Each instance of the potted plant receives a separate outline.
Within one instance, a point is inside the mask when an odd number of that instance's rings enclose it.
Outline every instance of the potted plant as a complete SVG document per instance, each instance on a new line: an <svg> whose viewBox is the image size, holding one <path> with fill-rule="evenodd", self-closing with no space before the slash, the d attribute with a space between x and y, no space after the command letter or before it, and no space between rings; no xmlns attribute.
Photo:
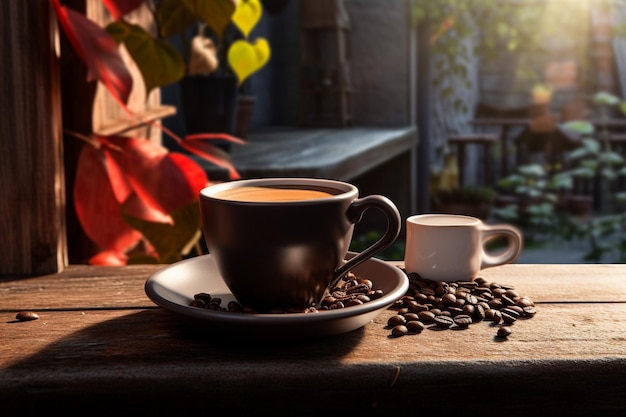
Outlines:
<svg viewBox="0 0 626 417"><path fill-rule="evenodd" d="M259 70L268 62L271 52L269 44L266 39L259 37L250 43L250 34L261 18L263 11L262 3L258 0L246 0L238 3L230 17L226 13L218 24L200 16L194 33L190 41L185 41L188 64L186 73L181 82L181 95L184 115L188 133L197 133L207 131L235 134L244 137L247 132L251 109L255 102L254 96L239 94L250 76ZM172 36L176 32L176 28L162 32L164 37ZM187 32L182 32L181 36L186 37Z"/></svg>
<svg viewBox="0 0 626 417"><path fill-rule="evenodd" d="M88 261L93 264L119 265L135 262L171 262L181 259L200 239L200 221L197 201L199 190L210 183L205 171L184 153L173 152L159 144L141 137L107 136L78 132L68 132L84 142L77 160L76 179L73 185L74 209L84 232L99 249ZM157 122L144 120L127 106L133 81L118 44L123 44L142 75L146 91L179 81L186 73L186 62L164 36L183 31L203 20L208 26L229 24L236 12L234 0L202 0L192 1L164 0L153 3L149 0L108 0L103 2L113 20L104 28L81 13L62 5L59 0L50 0L68 42L87 68L89 82L99 81L132 120L159 128L186 151L226 168L232 180L239 177L227 154L215 147L211 141L220 140L243 142L228 134L210 131L179 137ZM149 2L160 31L155 35L125 20L125 16L145 2ZM238 76L251 74L236 70L259 58L248 54L251 48L244 44L229 60ZM255 3L250 0L239 4Z"/></svg>
<svg viewBox="0 0 626 417"><path fill-rule="evenodd" d="M596 189L598 215L588 219L578 225L579 233L588 240L591 248L586 258L588 260L598 261L611 256L623 263L626 258L626 249L624 234L626 227L626 218L624 214L624 205L626 201L626 192L617 189L617 180L626 176L626 161L623 156L612 149L611 136L606 126L610 112L615 108L626 114L626 102L615 96L607 93L602 92L594 95L592 101L599 113L599 122L595 124L585 120L575 120L564 123L563 128L570 132L579 136L580 146L566 154L566 161L569 167L561 174L569 176L572 180L585 181L592 184Z"/></svg>

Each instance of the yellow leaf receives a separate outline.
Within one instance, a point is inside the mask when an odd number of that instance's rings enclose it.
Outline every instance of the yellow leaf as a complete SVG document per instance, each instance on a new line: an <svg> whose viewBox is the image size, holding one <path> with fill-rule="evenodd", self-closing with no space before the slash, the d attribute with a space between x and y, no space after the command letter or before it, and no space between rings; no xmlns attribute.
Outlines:
<svg viewBox="0 0 626 417"><path fill-rule="evenodd" d="M252 74L264 66L268 61L270 57L270 49L269 44L265 38L256 38L254 45L247 41L243 40L238 40L233 43L228 52L228 61L231 67L237 76L240 84Z"/></svg>
<svg viewBox="0 0 626 417"><path fill-rule="evenodd" d="M238 5L232 17L233 22L242 32L247 39L250 32L256 25L260 19L262 14L262 7L259 0L245 0L239 1Z"/></svg>

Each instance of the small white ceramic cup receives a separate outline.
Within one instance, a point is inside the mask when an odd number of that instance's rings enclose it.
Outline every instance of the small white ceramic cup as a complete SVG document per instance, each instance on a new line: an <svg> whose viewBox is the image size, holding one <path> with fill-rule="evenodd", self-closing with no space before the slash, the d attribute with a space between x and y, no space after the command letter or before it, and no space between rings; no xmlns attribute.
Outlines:
<svg viewBox="0 0 626 417"><path fill-rule="evenodd" d="M418 273L421 278L436 281L470 281L476 278L480 270L491 267L513 262L518 258L522 249L522 236L519 230L513 226L505 224L488 225L476 218L462 215L442 214L424 214L411 216L406 221L405 269L407 273ZM503 251L496 253L487 252L484 245L489 241L498 237L505 237L507 242L506 247Z"/></svg>

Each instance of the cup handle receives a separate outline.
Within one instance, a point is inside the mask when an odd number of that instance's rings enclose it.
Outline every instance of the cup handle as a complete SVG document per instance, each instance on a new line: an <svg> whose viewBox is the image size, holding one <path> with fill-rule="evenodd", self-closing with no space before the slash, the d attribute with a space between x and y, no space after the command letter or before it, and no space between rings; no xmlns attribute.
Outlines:
<svg viewBox="0 0 626 417"><path fill-rule="evenodd" d="M336 285L343 276L351 269L372 257L386 248L395 241L399 234L401 226L401 218L398 209L391 200L381 195L371 195L363 198L354 200L346 212L346 216L351 223L358 223L367 209L371 207L378 209L387 217L387 228L382 237L369 247L357 255L352 258L334 272L333 279L330 285L331 288Z"/></svg>
<svg viewBox="0 0 626 417"><path fill-rule="evenodd" d="M504 224L492 225L483 224L481 232L482 246L482 252L481 269L497 266L513 262L518 258L522 250L522 234L516 227ZM507 240L507 249L502 254L496 255L489 254L484 247L485 243L497 237L505 237Z"/></svg>

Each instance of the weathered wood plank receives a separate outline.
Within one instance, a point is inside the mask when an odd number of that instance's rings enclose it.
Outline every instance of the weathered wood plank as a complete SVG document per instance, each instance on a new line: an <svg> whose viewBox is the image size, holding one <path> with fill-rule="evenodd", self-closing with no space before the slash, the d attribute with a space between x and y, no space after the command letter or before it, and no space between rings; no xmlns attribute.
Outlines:
<svg viewBox="0 0 626 417"><path fill-rule="evenodd" d="M404 127L402 128L359 128L314 130L306 129L289 129L266 132L257 132L250 134L247 145L234 145L231 154L232 161L243 178L264 177L306 177L329 178L348 181L413 148L417 142L417 135L414 128ZM211 166L206 166L210 176L220 172L218 168Z"/></svg>
<svg viewBox="0 0 626 417"><path fill-rule="evenodd" d="M509 415L527 415L529 409L548 414L586 415L589 411L613 413L626 409L626 343L625 265L510 265L484 270L482 275L489 280L510 284L537 302L537 314L531 319L519 320L512 326L513 334L505 341L496 338L496 328L488 322L475 323L463 331L425 329L421 334L392 339L386 323L394 311L389 309L359 330L331 338L280 341L234 340L205 328L190 327L173 314L151 304L142 291L147 276L165 266L143 265L130 267L69 266L63 273L28 279L4 279L0 284L0 411L3 415L63 411L88 407L91 415L147 413L190 413L208 409L239 415L293 414L318 415L329 407L335 412L357 412L363 415L388 415L392 412L414 413L459 411L457 401L439 401L442 395L457 395L471 389L473 395L462 395L462 409L469 414L484 411L485 404ZM14 307L31 302L41 308L38 321L16 322Z"/></svg>
<svg viewBox="0 0 626 417"><path fill-rule="evenodd" d="M62 270L67 262L67 251L65 234L65 189L62 159L62 145L60 103L60 86L58 66L54 52L54 40L56 27L52 18L51 3L34 0L0 2L0 49L2 64L0 68L1 91L0 96L0 112L3 120L0 126L0 251L0 274L44 274Z"/></svg>
<svg viewBox="0 0 626 417"><path fill-rule="evenodd" d="M149 276L166 265L136 265L124 267L96 267L85 265L71 265L61 274L53 274L30 279L0 280L0 311L39 310L67 308L65 309L96 308L137 307L150 307L155 305L145 296L144 285Z"/></svg>
<svg viewBox="0 0 626 417"><path fill-rule="evenodd" d="M218 335L185 327L172 315L161 309L130 311L45 312L37 321L14 323L9 313L0 313L0 409L16 411L21 407L58 407L76 404L83 406L103 401L107 410L151 410L157 400L161 412L198 408L200 404L211 404L211 409L254 415L271 409L283 414L293 407L304 407L300 415L313 415L331 404L334 411L387 412L391 410L455 410L458 404L437 402L442 393L460 393L474 386L476 392L462 398L464 412L483 410L486 403L509 415L522 415L526 407L543 407L542 411L576 412L591 407L601 410L619 410L626 406L623 391L626 387L626 347L624 343L626 303L613 303L600 306L595 304L542 304L535 318L516 323L508 341L494 340L495 328L486 322L474 324L464 331L425 331L419 335L389 338L385 324L391 310L361 329L329 339L275 343L254 341L226 341Z"/></svg>
<svg viewBox="0 0 626 417"><path fill-rule="evenodd" d="M336 361L343 366L407 364L419 362L453 363L463 361L504 362L544 361L551 362L562 360L590 361L621 358L626 362L626 322L622 318L626 313L626 303L601 304L539 304L537 314L532 319L518 320L511 328L513 333L505 342L496 338L497 327L486 321L472 324L467 330L440 330L429 327L420 334L391 339L386 323L394 311L388 310L362 328L333 338L276 343L262 340L246 341L229 340L220 334L189 326L172 314L160 308L133 310L43 311L37 321L15 322L15 313L0 312L0 366L4 368L12 366L36 368L45 363L49 373L59 369L85 368L82 372L91 373L89 367L98 368L122 359L131 363L164 361L180 367L200 366L199 359L212 359L211 368L221 367L225 370L239 360L253 360L260 369L278 368L291 362L294 366L309 355ZM272 360L270 352L280 352L279 359ZM167 357L174 351L181 353L175 358ZM259 349L247 350L249 342ZM239 349L229 352L232 347L239 345Z"/></svg>
<svg viewBox="0 0 626 417"><path fill-rule="evenodd" d="M0 280L0 311L17 311L27 309L40 310L64 308L116 308L127 307L138 308L155 306L145 295L144 284L150 275L168 265L137 265L125 267L97 267L82 265L71 265L62 273L27 279L8 279ZM509 284L538 303L609 303L626 302L626 266L614 264L596 265L591 264L571 265L547 265L513 264L484 270L480 274L490 281ZM395 262L398 266L402 267L402 262Z"/></svg>

